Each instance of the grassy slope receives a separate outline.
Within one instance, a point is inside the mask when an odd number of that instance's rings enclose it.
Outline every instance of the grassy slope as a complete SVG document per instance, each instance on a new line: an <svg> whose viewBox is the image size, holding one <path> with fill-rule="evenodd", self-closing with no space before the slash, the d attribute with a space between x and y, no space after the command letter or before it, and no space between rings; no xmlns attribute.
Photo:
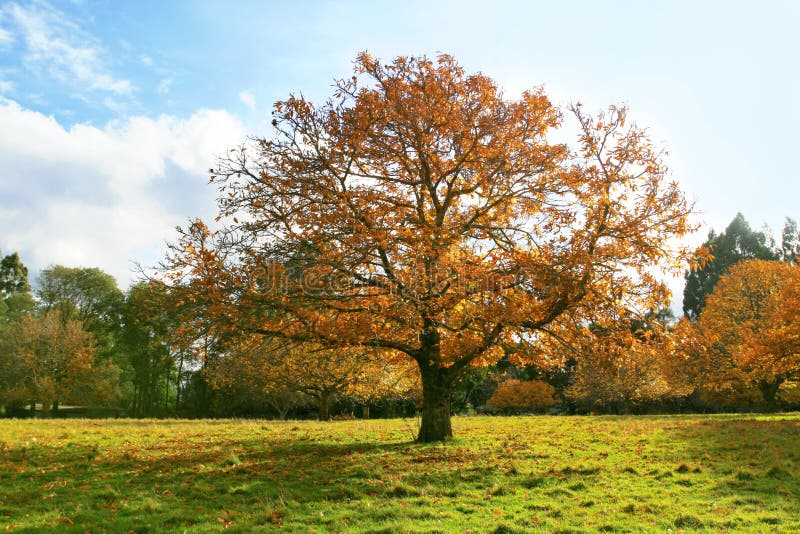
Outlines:
<svg viewBox="0 0 800 534"><path fill-rule="evenodd" d="M68 420L64 421L0 421L0 525L12 526L14 531L165 531L270 530L282 525L284 531L454 532L705 530L800 531L800 415L776 416L577 417L455 418L456 441L444 445L411 445L411 422L398 420L334 422Z"/></svg>

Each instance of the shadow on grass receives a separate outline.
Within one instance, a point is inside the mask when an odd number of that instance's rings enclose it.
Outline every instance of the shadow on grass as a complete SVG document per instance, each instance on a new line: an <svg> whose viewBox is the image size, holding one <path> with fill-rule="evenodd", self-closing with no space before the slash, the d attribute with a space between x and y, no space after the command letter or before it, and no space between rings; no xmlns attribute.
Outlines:
<svg viewBox="0 0 800 534"><path fill-rule="evenodd" d="M614 503L608 512L679 528L768 528L772 521L791 516L800 504L800 419L736 417L585 418L540 420L551 433L526 435L530 420L480 419L491 436L517 421L515 440L467 436L446 445L420 445L394 437L380 442L364 428L350 426L259 426L218 435L215 425L210 432L161 438L150 433L143 439L103 444L76 437L74 441L4 448L0 476L0 518L22 523L20 509L31 515L30 525L56 524L61 516L114 531L137 530L149 516L154 524L186 528L201 523L222 526L244 514L248 525L323 524L338 506L341 519L356 513L391 527L413 509L420 514L425 506L432 522L438 514L454 514L454 520L478 513L493 500L492 510L504 505L539 515L552 526ZM711 511L691 508L698 503L751 512L756 519L740 518L725 524ZM671 510L665 524L642 517L644 505L654 508L650 515L657 518L660 509ZM622 484L631 498L615 503ZM645 503L657 489L664 501ZM675 502L692 512L676 515ZM144 425L164 426L164 422L145 421Z"/></svg>
<svg viewBox="0 0 800 534"><path fill-rule="evenodd" d="M739 416L735 418L725 416L704 418L679 424L665 430L660 438L653 441L653 446L668 452L673 465L677 465L672 472L665 471L651 473L659 480L674 487L681 485L694 501L705 505L708 516L723 513L728 518L711 524L690 513L678 516L673 523L675 527L691 529L705 527L732 529L770 529L779 524L791 530L800 525L796 512L800 505L800 422L796 417L785 419L780 416ZM792 525L785 525L786 518L792 518Z"/></svg>

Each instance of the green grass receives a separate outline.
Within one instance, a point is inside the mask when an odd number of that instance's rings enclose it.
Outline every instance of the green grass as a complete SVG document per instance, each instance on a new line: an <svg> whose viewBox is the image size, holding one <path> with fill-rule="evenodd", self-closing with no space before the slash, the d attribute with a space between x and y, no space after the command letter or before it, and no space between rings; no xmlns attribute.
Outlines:
<svg viewBox="0 0 800 534"><path fill-rule="evenodd" d="M0 420L0 527L14 531L135 532L269 531L280 527L287 532L576 532L705 531L800 532L800 414L768 416L564 417L454 418L455 441L443 445L411 444L412 426L405 420L329 422L93 420Z"/></svg>

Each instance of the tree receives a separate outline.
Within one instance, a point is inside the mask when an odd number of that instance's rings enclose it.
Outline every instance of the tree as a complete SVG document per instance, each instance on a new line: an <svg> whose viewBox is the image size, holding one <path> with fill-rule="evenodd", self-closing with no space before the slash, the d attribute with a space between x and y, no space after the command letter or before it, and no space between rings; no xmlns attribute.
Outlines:
<svg viewBox="0 0 800 534"><path fill-rule="evenodd" d="M182 385L182 374L184 367L183 352L173 338L179 326L170 294L165 286L156 282L141 282L134 285L128 290L122 312L123 327L119 336L118 349L124 353L132 371L131 381L133 388L130 409L132 413L138 416L151 416L178 407ZM175 406L168 405L174 397Z"/></svg>
<svg viewBox="0 0 800 534"><path fill-rule="evenodd" d="M782 260L790 264L796 264L800 256L800 231L795 220L787 217L782 232L782 243L780 255Z"/></svg>
<svg viewBox="0 0 800 534"><path fill-rule="evenodd" d="M501 383L495 392L487 402L487 406L498 409L517 411L521 410L540 411L551 407L559 402L555 395L555 388L542 381L522 381L514 379L510 379Z"/></svg>
<svg viewBox="0 0 800 534"><path fill-rule="evenodd" d="M752 259L737 263L721 278L714 291L709 297L703 314L695 325L693 356L697 359L699 367L698 373L710 387L718 389L733 389L742 384L749 384L759 389L767 406L774 409L777 395L783 382L800 377L800 299L800 268L781 262Z"/></svg>
<svg viewBox="0 0 800 534"><path fill-rule="evenodd" d="M256 337L249 343L245 343L220 360L212 371L212 382L216 387L239 388L248 384L250 390L260 390L269 402L279 409L291 398L288 394L292 392L304 399L311 399L318 409L318 419L330 420L330 408L335 401L347 398L355 401L368 402L390 397L406 397L413 394L415 384L408 370L410 362L404 354L398 352L393 359L386 358L386 354L377 354L374 349L354 348L341 348L333 349L308 343L302 344L272 340L265 342Z"/></svg>
<svg viewBox="0 0 800 534"><path fill-rule="evenodd" d="M19 292L24 293L30 291L30 286L28 280L28 269L21 261L17 252L7 255L0 260L0 293L4 296Z"/></svg>
<svg viewBox="0 0 800 534"><path fill-rule="evenodd" d="M17 252L4 256L0 261L0 329L11 321L18 320L22 314L31 312L35 306L30 293L30 286L28 280L28 269L21 261Z"/></svg>
<svg viewBox="0 0 800 534"><path fill-rule="evenodd" d="M643 317L628 316L606 324L594 324L563 331L560 336L568 343L568 352L557 343L551 343L546 348L556 355L560 352L576 361L565 395L572 401L580 404L587 409L602 409L625 414L630 413L637 406L680 396L689 392L681 381L674 380L672 364L674 349L667 321L671 314L665 311L649 313Z"/></svg>
<svg viewBox="0 0 800 534"><path fill-rule="evenodd" d="M58 265L47 268L40 273L36 294L43 312L57 310L64 321L72 320L81 321L87 330L95 336L101 356L110 355L121 324L121 314L124 296L117 286L116 280L110 275L97 268L71 268Z"/></svg>
<svg viewBox="0 0 800 534"><path fill-rule="evenodd" d="M42 401L44 413L55 413L60 402L87 403L112 400L115 396L118 369L111 364L97 365L94 360L95 345L91 334L85 330L79 321L62 319L57 310L38 316L26 315L10 326L3 337L0 352L4 361L3 369L13 369L12 383L7 376L0 378L4 390L14 401L23 398Z"/></svg>
<svg viewBox="0 0 800 534"><path fill-rule="evenodd" d="M366 347L390 354L400 351L416 361L424 393L419 442L443 440L451 436L450 395L458 378L469 369L490 364L503 356L500 343L545 337L549 324L567 315L577 320L609 313L622 305L652 308L666 299L666 287L651 274L653 265L676 269L685 252L671 242L688 231L690 209L643 130L627 123L627 109L614 107L594 118L576 104L569 111L581 133L575 147L550 142L550 132L562 126L563 116L539 88L525 92L516 100L507 100L492 79L482 74L467 75L451 56L397 58L388 66L362 52L352 78L338 81L332 98L318 108L299 95L274 105L274 135L231 151L213 171L212 181L219 186L219 229L213 232L199 219L183 230L165 262L170 280L186 289L186 299L201 304L219 337L239 332L335 347ZM301 277L287 273L292 260L311 258Z"/></svg>
<svg viewBox="0 0 800 534"><path fill-rule="evenodd" d="M696 320L700 315L704 307L707 296L713 291L720 277L728 271L731 266L744 259L756 258L766 260L777 259L777 253L773 249L770 237L763 232L753 232L741 212L737 214L722 234L718 235L711 231L706 242L694 253L697 259L696 266L685 273L686 283L683 298L683 314L691 320ZM710 251L711 257L707 258Z"/></svg>

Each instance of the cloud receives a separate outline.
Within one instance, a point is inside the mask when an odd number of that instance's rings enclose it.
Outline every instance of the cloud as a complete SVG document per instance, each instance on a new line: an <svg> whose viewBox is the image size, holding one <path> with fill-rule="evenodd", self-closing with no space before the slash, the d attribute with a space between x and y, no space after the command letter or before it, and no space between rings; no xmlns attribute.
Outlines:
<svg viewBox="0 0 800 534"><path fill-rule="evenodd" d="M255 98L251 90L246 90L239 93L239 98L241 102L251 110L256 110L256 103Z"/></svg>
<svg viewBox="0 0 800 534"><path fill-rule="evenodd" d="M161 95L165 95L169 93L174 80L171 78L164 78L159 81L156 87L156 92Z"/></svg>
<svg viewBox="0 0 800 534"><path fill-rule="evenodd" d="M53 118L22 107L15 101L0 99L0 165L4 169L0 187L0 251L19 251L25 263L35 272L51 264L98 267L114 275L123 287L137 277L131 270L133 260L152 266L163 256L164 242L175 238L174 228L192 216L211 216L214 205L214 190L207 185L207 169L213 165L215 157L243 139L245 130L237 118L222 110L201 110L186 118L162 115L156 119L138 116L122 121L114 121L101 128L78 123L67 130Z"/></svg>
<svg viewBox="0 0 800 534"><path fill-rule="evenodd" d="M0 27L0 49L6 49L11 47L15 40L13 35L10 31Z"/></svg>
<svg viewBox="0 0 800 534"><path fill-rule="evenodd" d="M118 95L129 95L135 91L130 80L115 77L108 68L103 58L105 51L96 40L62 12L42 2L26 7L13 3L8 4L3 10L3 14L14 23L24 45L26 66L33 70L39 70L43 68L54 78L65 85L76 86L84 90L112 93Z"/></svg>

